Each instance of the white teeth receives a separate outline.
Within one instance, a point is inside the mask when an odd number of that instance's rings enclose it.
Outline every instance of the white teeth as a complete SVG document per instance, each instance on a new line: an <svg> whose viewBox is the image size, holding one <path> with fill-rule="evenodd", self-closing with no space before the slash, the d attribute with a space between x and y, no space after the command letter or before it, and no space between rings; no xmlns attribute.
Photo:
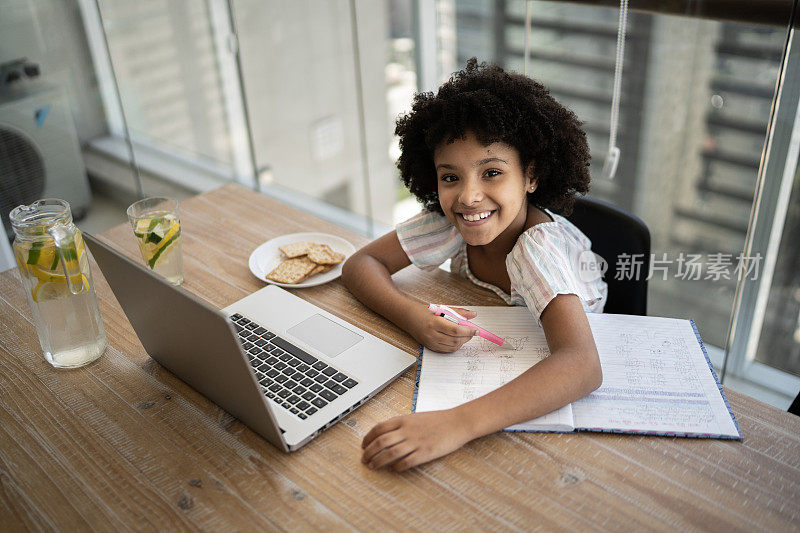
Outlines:
<svg viewBox="0 0 800 533"><path fill-rule="evenodd" d="M480 220L486 218L491 215L491 211L487 211L485 212L478 213L471 215L462 213L462 216L468 221L475 221Z"/></svg>

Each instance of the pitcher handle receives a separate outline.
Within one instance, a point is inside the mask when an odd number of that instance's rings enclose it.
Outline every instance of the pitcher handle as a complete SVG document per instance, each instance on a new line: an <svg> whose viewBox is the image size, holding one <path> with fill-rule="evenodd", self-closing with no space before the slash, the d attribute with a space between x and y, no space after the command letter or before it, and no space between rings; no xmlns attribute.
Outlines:
<svg viewBox="0 0 800 533"><path fill-rule="evenodd" d="M78 257L77 243L75 241L75 233L69 229L64 224L56 223L51 226L47 231L53 238L57 249L61 265L65 275L68 288L73 295L79 294L84 289ZM68 259L74 259L75 270L71 273L67 263ZM78 283L73 283L73 275Z"/></svg>

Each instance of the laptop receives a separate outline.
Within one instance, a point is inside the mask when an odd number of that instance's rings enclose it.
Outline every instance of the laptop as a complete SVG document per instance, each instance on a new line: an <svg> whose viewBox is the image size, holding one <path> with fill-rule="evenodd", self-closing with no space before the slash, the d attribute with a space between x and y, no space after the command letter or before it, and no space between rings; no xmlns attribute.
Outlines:
<svg viewBox="0 0 800 533"><path fill-rule="evenodd" d="M84 232L84 239L141 342L150 356L181 379L286 453L298 449L371 398L415 362L416 358L277 286L270 284L220 311L183 289L178 287Z"/></svg>

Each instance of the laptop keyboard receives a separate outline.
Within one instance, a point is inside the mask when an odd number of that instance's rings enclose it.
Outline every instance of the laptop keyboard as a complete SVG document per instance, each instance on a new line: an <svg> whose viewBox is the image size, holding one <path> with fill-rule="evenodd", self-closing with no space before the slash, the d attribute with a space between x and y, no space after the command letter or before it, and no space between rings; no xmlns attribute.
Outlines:
<svg viewBox="0 0 800 533"><path fill-rule="evenodd" d="M358 384L356 380L323 362L256 323L237 313L229 317L236 329L241 343L252 366L255 370L258 382L266 396L298 417L304 420Z"/></svg>

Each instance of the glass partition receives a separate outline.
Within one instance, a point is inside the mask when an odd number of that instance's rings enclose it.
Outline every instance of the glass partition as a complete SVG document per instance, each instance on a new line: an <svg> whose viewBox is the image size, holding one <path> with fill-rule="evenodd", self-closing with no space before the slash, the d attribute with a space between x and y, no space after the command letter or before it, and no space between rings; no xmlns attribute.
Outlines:
<svg viewBox="0 0 800 533"><path fill-rule="evenodd" d="M743 379L766 387L772 392L785 394L787 404L800 391L800 367L798 355L800 344L800 328L797 269L798 257L798 207L800 200L798 193L798 172L800 156L800 50L796 45L793 29L787 40L769 125L770 133L759 170L758 195L748 229L747 252L762 263L758 274L741 279L737 291L737 306L729 343L730 347L726 371L733 379Z"/></svg>
<svg viewBox="0 0 800 533"><path fill-rule="evenodd" d="M93 148L116 157L132 159L137 169L199 192L232 179L370 236L391 226L398 193L393 142L394 117L409 104L416 87L415 48L412 36L412 0L310 2L197 0L126 2L118 0L80 0L103 94L110 135L90 141Z"/></svg>
<svg viewBox="0 0 800 533"><path fill-rule="evenodd" d="M705 341L714 346L725 347L736 282L737 260L742 254L769 117L788 24L773 26L727 22L630 10L628 15L618 136L621 158L614 180L604 179L601 173L608 146L619 10L615 7L599 7L582 3L532 1L528 75L543 83L584 122L592 155L592 196L610 202L636 214L648 224L652 238L653 262L650 283L649 313L655 315L694 318ZM483 1L455 3L456 60L460 66L473 55L523 73L526 2Z"/></svg>
<svg viewBox="0 0 800 533"><path fill-rule="evenodd" d="M99 146L112 150L114 145L113 140L122 140L129 134L136 164L142 169L176 180L173 164L178 161L204 171L220 181L235 179L236 146L232 143L236 127L225 99L234 97L236 90L224 76L222 66L230 54L215 37L215 22L211 16L211 2L196 0L129 2L118 0L97 0L96 5L86 4L84 10L97 10L101 27L96 29L101 33L107 52L107 62L100 60L99 72L102 81L116 90L106 98L111 138ZM183 183L190 188L204 189L208 187L184 179ZM119 102L122 108L117 112Z"/></svg>
<svg viewBox="0 0 800 533"><path fill-rule="evenodd" d="M764 166L769 127L788 32L791 1L773 3L757 13L723 9L721 2L634 3L628 16L618 137L621 159L614 179L602 178L601 171L608 147L619 13L617 1L406 0L256 1L194 0L133 2L79 0L83 12L99 6L110 61L104 68L95 57L110 137L123 135L126 117L136 157L163 170L161 176L198 191L232 179L369 236L378 235L420 209L399 182L395 165L399 153L393 133L396 117L409 109L415 90L432 90L473 56L529 75L543 83L584 122L592 155L592 196L615 204L643 218L652 233L649 314L694 318L717 366L722 364L739 276L745 266L757 269L764 265L744 262L748 232ZM796 371L800 306L792 265L796 265L794 210L788 209L771 287L769 306L757 359L784 371ZM105 44L88 22L89 47L95 55ZM532 17L527 66L525 62L525 19L528 8ZM108 138L90 138L89 146L102 147ZM107 90L109 78L115 78L120 91ZM122 101L124 113L115 112L115 101ZM770 353L795 354L775 360Z"/></svg>
<svg viewBox="0 0 800 533"><path fill-rule="evenodd" d="M800 173L795 170L790 201L781 233L780 242L771 284L769 290L764 319L755 356L755 361L800 377ZM789 387L789 391L798 391L795 381L795 388Z"/></svg>
<svg viewBox="0 0 800 533"><path fill-rule="evenodd" d="M339 0L326 2L300 1L293 2L244 0L236 2L234 14L238 31L243 76L261 189L267 192L290 191L364 219L367 234L372 222L390 224L396 192L393 167L389 152L391 137L388 96L409 72L402 49L395 48L390 25L391 10L388 2L358 2ZM391 53L398 59L386 67Z"/></svg>

